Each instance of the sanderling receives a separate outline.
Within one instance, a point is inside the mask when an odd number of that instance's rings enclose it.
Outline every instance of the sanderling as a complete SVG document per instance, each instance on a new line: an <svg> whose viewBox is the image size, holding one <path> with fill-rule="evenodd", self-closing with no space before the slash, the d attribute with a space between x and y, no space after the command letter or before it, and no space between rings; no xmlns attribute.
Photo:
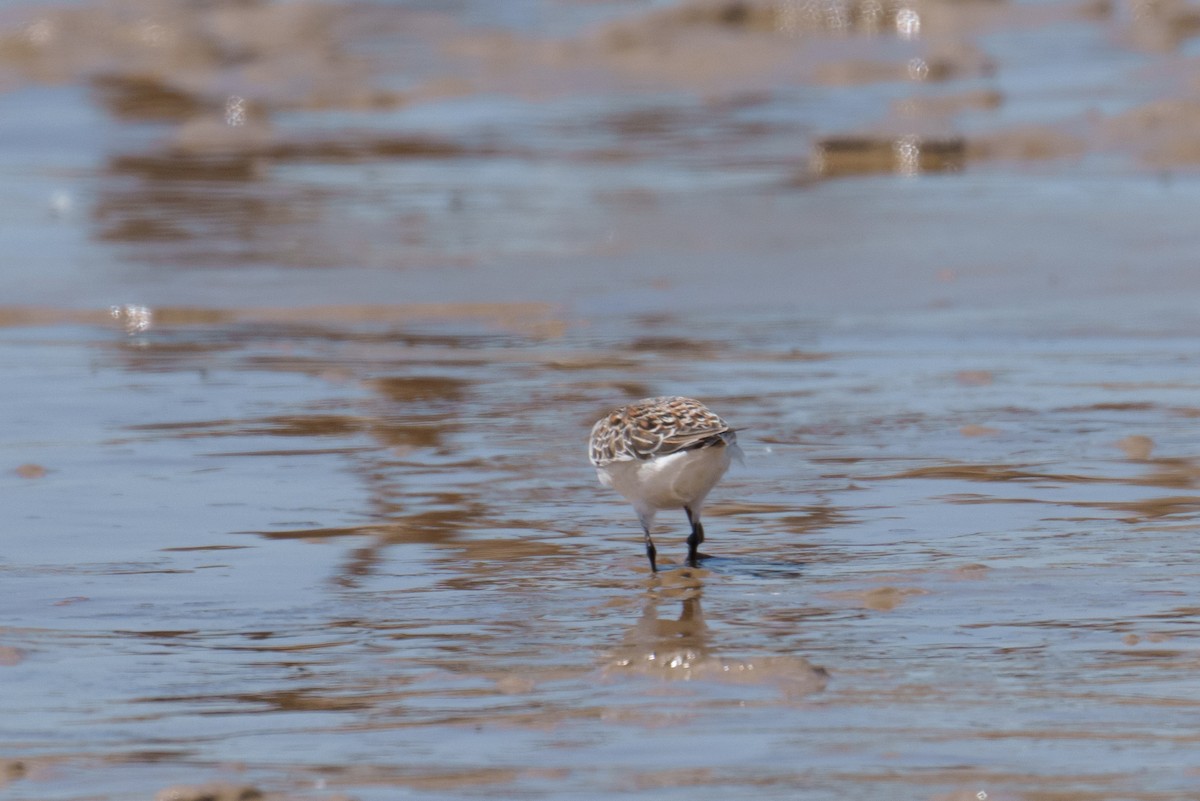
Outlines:
<svg viewBox="0 0 1200 801"><path fill-rule="evenodd" d="M590 458L603 485L614 489L634 505L644 531L646 551L653 572L657 572L656 551L651 534L654 517L662 509L683 508L692 528L687 540L689 565L697 567L699 545L705 540L700 518L705 497L726 472L733 456L741 457L734 429L697 400L676 396L646 399L620 408L603 417L593 426L590 439Z"/></svg>

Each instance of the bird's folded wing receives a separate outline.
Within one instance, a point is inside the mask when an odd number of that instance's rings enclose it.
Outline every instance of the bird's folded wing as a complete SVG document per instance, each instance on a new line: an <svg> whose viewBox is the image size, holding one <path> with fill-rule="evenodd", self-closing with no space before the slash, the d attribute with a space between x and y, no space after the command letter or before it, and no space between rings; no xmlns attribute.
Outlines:
<svg viewBox="0 0 1200 801"><path fill-rule="evenodd" d="M736 441L733 431L727 427L677 433L663 438L657 451L658 455L673 453L681 451L711 447Z"/></svg>

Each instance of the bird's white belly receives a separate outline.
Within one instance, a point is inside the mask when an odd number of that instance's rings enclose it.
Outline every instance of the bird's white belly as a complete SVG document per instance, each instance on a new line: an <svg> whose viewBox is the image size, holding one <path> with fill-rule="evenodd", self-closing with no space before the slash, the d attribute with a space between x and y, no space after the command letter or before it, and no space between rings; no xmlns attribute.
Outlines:
<svg viewBox="0 0 1200 801"><path fill-rule="evenodd" d="M601 482L617 491L640 510L676 509L687 506L698 512L704 498L730 467L731 455L729 447L722 445L680 452L644 461L629 460L610 463L597 471Z"/></svg>

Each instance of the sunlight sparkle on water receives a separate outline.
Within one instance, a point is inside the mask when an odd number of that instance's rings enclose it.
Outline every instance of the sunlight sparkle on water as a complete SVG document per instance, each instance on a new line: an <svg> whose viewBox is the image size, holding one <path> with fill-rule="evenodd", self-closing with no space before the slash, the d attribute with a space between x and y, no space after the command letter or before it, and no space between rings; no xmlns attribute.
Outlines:
<svg viewBox="0 0 1200 801"><path fill-rule="evenodd" d="M54 36L55 32L54 24L48 19L44 18L38 18L27 25L24 29L23 34L25 39L32 44L41 46L49 43Z"/></svg>
<svg viewBox="0 0 1200 801"><path fill-rule="evenodd" d="M148 307L130 304L122 305L115 305L110 307L110 315L122 324L127 334L131 335L145 332L151 327L153 319L153 312Z"/></svg>
<svg viewBox="0 0 1200 801"><path fill-rule="evenodd" d="M225 121L228 126L232 127L236 127L244 125L246 121L246 102L244 98L236 95L231 95L227 100L225 106Z"/></svg>
<svg viewBox="0 0 1200 801"><path fill-rule="evenodd" d="M902 39L910 40L918 37L920 32L921 22L919 13L915 10L910 8L902 8L896 13L895 22L897 33Z"/></svg>
<svg viewBox="0 0 1200 801"><path fill-rule="evenodd" d="M917 138L913 136L906 136L899 139L892 145L897 160L896 169L900 174L907 176L916 175L920 170L920 144Z"/></svg>
<svg viewBox="0 0 1200 801"><path fill-rule="evenodd" d="M59 217L67 216L72 211L74 203L71 194L65 190L57 190L50 195L49 207L52 214Z"/></svg>
<svg viewBox="0 0 1200 801"><path fill-rule="evenodd" d="M168 29L163 25L148 18L138 20L134 28L134 35L141 42L151 47L160 48L168 45Z"/></svg>

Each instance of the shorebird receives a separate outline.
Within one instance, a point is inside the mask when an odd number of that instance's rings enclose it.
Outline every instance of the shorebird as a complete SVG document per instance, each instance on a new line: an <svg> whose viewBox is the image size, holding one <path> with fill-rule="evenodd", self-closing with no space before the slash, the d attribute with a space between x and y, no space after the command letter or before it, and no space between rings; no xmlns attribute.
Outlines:
<svg viewBox="0 0 1200 801"><path fill-rule="evenodd" d="M602 418L593 426L590 439L590 460L596 468L600 483L615 490L634 506L643 529L646 551L652 572L657 572L656 549L652 539L653 521L658 510L683 508L692 530L687 539L689 564L696 568L700 555L698 549L705 537L700 515L705 498L726 472L733 457L741 458L734 429L700 402L686 397L672 396L646 399L617 409Z"/></svg>

